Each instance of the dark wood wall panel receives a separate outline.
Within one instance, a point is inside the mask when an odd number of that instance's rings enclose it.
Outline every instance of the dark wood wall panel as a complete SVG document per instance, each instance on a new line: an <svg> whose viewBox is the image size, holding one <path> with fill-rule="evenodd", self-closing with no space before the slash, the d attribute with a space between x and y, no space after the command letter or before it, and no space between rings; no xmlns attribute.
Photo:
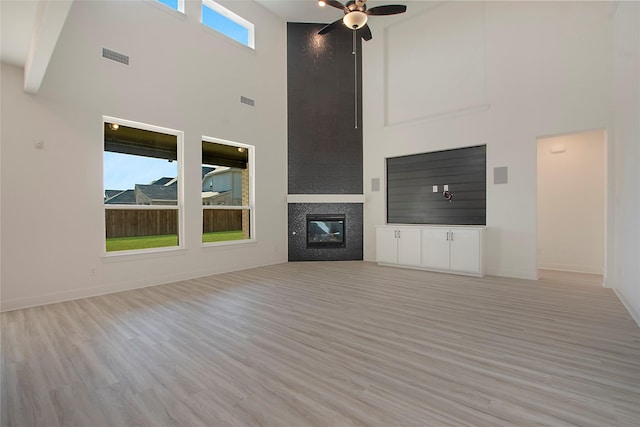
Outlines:
<svg viewBox="0 0 640 427"><path fill-rule="evenodd" d="M422 224L481 225L486 225L486 145L392 158L387 158L387 223ZM447 201L442 194L445 183L454 195L451 202ZM438 193L433 192L433 185L438 185Z"/></svg>
<svg viewBox="0 0 640 427"><path fill-rule="evenodd" d="M318 37L317 32L325 25L304 23L287 23L288 140L288 194L363 194L362 174L363 169L362 144L361 74L358 73L358 113L359 127L355 129L355 82L354 57L352 53L352 32L344 26L338 26L328 34ZM361 42L358 38L358 52L361 52ZM361 63L361 57L358 53L357 60Z"/></svg>

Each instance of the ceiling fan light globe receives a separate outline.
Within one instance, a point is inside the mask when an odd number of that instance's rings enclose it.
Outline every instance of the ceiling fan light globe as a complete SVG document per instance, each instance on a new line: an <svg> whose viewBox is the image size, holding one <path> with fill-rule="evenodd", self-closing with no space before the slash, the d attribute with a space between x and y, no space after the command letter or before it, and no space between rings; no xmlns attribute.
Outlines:
<svg viewBox="0 0 640 427"><path fill-rule="evenodd" d="M346 14L343 19L344 24L350 29L355 30L362 28L367 22L368 17L365 13L358 11L353 11Z"/></svg>

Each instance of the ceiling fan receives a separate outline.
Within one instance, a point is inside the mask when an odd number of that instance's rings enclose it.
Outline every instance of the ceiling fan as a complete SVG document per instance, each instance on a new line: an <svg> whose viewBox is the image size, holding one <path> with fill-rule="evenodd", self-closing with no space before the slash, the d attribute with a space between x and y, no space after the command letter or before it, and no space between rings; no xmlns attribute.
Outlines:
<svg viewBox="0 0 640 427"><path fill-rule="evenodd" d="M361 37L366 41L372 39L371 30L367 24L368 16L394 15L406 12L407 8L405 5L387 5L379 6L367 9L366 0L351 0L344 4L336 0L319 0L319 6L329 5L335 8L340 9L344 12L344 17L333 22L327 25L320 30L318 34L322 35L331 31L341 22L351 30L361 30Z"/></svg>

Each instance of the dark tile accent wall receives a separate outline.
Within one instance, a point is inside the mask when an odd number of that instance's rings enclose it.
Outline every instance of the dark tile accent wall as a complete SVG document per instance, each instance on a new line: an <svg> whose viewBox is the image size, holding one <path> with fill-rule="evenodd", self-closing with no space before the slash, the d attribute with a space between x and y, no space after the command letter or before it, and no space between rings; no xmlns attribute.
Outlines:
<svg viewBox="0 0 640 427"><path fill-rule="evenodd" d="M363 194L362 174L363 168L362 145L361 73L358 71L358 129L355 128L355 79L352 31L343 26L338 26L331 32L322 36L317 35L323 24L289 23L287 29L288 93L288 194ZM361 54L357 53L358 70L361 70ZM361 53L361 39L358 37L357 50Z"/></svg>
<svg viewBox="0 0 640 427"><path fill-rule="evenodd" d="M350 260L363 260L363 204L359 203L290 203L288 207L289 236L288 241L288 261L327 261ZM306 214L346 214L346 244L344 248L306 248Z"/></svg>
<svg viewBox="0 0 640 427"><path fill-rule="evenodd" d="M458 149L426 153L387 159L387 223L422 224L486 225L486 145ZM445 184L449 185L449 191L454 195L450 202L443 197L443 188ZM438 185L438 193L433 192L433 185Z"/></svg>

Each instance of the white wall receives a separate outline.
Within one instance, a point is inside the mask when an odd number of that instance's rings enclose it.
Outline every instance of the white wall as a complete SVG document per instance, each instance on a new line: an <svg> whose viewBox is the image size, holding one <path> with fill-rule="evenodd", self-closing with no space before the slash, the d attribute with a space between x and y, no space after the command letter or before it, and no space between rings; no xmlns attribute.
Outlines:
<svg viewBox="0 0 640 427"><path fill-rule="evenodd" d="M255 52L200 26L198 1L187 0L185 17L153 1L75 1L37 97L23 93L22 70L2 63L1 83L2 263L2 309L10 309L286 261L286 27L282 21L253 2L222 2L256 25L256 48ZM100 257L104 248L102 195L103 114L184 131L186 249L158 255L129 256L115 260ZM256 243L210 248L201 248L200 166L201 134L256 145ZM130 67L101 58L102 46L130 56ZM242 95L256 100L254 109L239 102ZM35 149L34 141L44 140L44 149Z"/></svg>
<svg viewBox="0 0 640 427"><path fill-rule="evenodd" d="M610 126L611 38L610 4L597 2L485 2L480 9L473 1L466 5L468 16L442 23L429 17L435 13L449 16L443 8L465 8L465 3L445 2L433 9L421 2L408 2L409 8L424 8L424 14L412 20L423 20L424 26L411 23L417 29L410 46L420 42L428 46L414 54L400 55L395 52L406 48L401 41L388 36L405 23L402 16L370 19L374 38L363 46L364 144L366 204L365 229L365 259L375 260L375 225L385 223L385 191L370 192L371 178L384 178L385 157L487 144L487 225L486 254L488 274L536 279L536 136L561 134ZM444 86L456 101L466 100L466 86L449 84L445 74L440 79L415 77L388 83L389 73L407 66L426 70L433 65L429 51L439 52L435 59L444 60L457 80L475 82L474 97L452 111L450 107L439 109L440 97L429 97L433 86ZM422 94L422 117L402 116L402 109L394 110L393 120L386 125L385 115L390 106L385 94L389 84ZM481 28L482 46L474 47L472 37L435 37L438 32L447 33L437 25L463 30L469 20ZM493 185L493 167L508 166L508 184ZM458 58L465 53L474 58ZM389 23L387 31L381 27Z"/></svg>
<svg viewBox="0 0 640 427"><path fill-rule="evenodd" d="M549 269L599 274L604 274L605 210L605 132L601 130L538 139L537 149L537 231L538 267ZM563 148L563 152L551 152Z"/></svg>
<svg viewBox="0 0 640 427"><path fill-rule="evenodd" d="M640 84L639 80L640 72L640 4L636 2L621 2L614 17L613 38L614 43L613 62L613 119L614 125L612 136L615 166L610 176L615 187L613 206L611 214L615 219L613 237L612 274L607 284L615 289L640 326Z"/></svg>

